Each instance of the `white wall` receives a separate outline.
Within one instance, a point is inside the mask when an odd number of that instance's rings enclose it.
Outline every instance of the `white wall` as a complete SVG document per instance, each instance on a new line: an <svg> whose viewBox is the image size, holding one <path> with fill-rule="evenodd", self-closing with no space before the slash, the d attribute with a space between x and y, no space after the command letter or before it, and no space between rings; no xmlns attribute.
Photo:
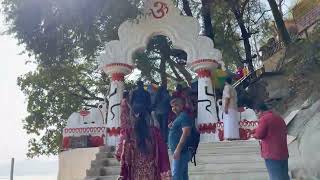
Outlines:
<svg viewBox="0 0 320 180"><path fill-rule="evenodd" d="M91 165L91 161L95 159L95 155L99 152L99 148L97 147L95 148L84 148L74 149L67 151L61 152L59 155L59 165L58 180L83 180L86 176L86 171L88 168L89 170Z"/></svg>

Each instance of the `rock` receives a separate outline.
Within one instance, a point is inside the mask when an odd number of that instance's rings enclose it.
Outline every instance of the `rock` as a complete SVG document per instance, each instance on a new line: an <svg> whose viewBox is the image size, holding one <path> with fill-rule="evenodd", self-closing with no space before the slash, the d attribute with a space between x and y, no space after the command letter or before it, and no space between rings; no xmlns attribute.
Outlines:
<svg viewBox="0 0 320 180"><path fill-rule="evenodd" d="M296 137L295 136L287 135L287 143L288 145L292 143L296 140Z"/></svg>
<svg viewBox="0 0 320 180"><path fill-rule="evenodd" d="M289 115L284 118L284 119L286 123L287 126L295 117L298 113L299 113L300 109L292 111L291 111Z"/></svg>
<svg viewBox="0 0 320 180"><path fill-rule="evenodd" d="M306 108L300 111L291 123L289 124L288 129L289 134L292 135L297 136L297 141L295 141L289 145L290 158L289 159L289 168L292 174L292 177L296 179L307 180L320 179L320 142L319 140L320 136L320 99L315 103L311 105L310 100L301 105Z"/></svg>
<svg viewBox="0 0 320 180"><path fill-rule="evenodd" d="M273 76L264 78L264 81L266 81L267 85L266 89L269 95L269 99L277 99L286 98L289 94L289 87L288 82L285 76L277 75L279 76Z"/></svg>
<svg viewBox="0 0 320 180"><path fill-rule="evenodd" d="M292 180L318 180L318 178L313 176L311 176L309 175L307 170L303 168L298 168L293 170L292 169L291 174Z"/></svg>
<svg viewBox="0 0 320 180"><path fill-rule="evenodd" d="M305 125L308 123L317 112L319 112L320 108L320 100L318 100L308 108L304 110L302 110L297 114L295 118L288 126L288 132L289 134L294 136L301 137L302 134L306 129Z"/></svg>
<svg viewBox="0 0 320 180"><path fill-rule="evenodd" d="M302 110L309 108L312 104L312 100L309 98L302 104L301 109L304 109Z"/></svg>
<svg viewBox="0 0 320 180"><path fill-rule="evenodd" d="M320 134L320 111L313 116L313 117L306 125L306 129L301 138L301 143L300 141L299 149L301 150L301 154L304 166L309 172L307 172L311 175L320 177L320 150L319 152L320 146L320 140L319 142Z"/></svg>

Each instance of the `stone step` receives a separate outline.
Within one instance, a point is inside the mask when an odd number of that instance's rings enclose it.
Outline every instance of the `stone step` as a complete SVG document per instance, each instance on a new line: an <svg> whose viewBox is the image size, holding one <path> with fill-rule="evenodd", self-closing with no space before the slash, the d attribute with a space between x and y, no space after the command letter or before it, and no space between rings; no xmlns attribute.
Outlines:
<svg viewBox="0 0 320 180"><path fill-rule="evenodd" d="M223 179L228 180L268 180L267 173L263 159L260 156L260 149L259 142L254 140L255 141L229 141L206 144L200 144L196 156L197 166L194 166L193 163L189 163L189 174L191 180L219 180ZM91 169L87 171L87 178L84 180L115 180L119 177L120 169L119 162L114 157L114 149L104 146L100 148L100 152L96 154L96 160L91 162Z"/></svg>
<svg viewBox="0 0 320 180"><path fill-rule="evenodd" d="M228 148L216 147L214 148L199 148L197 151L198 154L219 154L223 155L228 154L241 153L245 153L249 154L253 153L255 154L260 152L260 148L258 147L236 147Z"/></svg>
<svg viewBox="0 0 320 180"><path fill-rule="evenodd" d="M238 148L260 148L260 145L258 144L250 144L240 145L240 144L238 145L228 144L224 146L225 145L210 144L202 145L204 144L199 144L199 147L197 148L201 149L216 148L223 148L227 149Z"/></svg>
<svg viewBox="0 0 320 180"><path fill-rule="evenodd" d="M189 173L189 179L192 180L268 180L268 176L267 172L263 171L256 170L255 172L243 171L237 171L225 173L221 173L203 172L193 172ZM107 176L99 176L87 178L84 180L118 180L116 179L120 176L116 175L111 175Z"/></svg>
<svg viewBox="0 0 320 180"><path fill-rule="evenodd" d="M245 152L237 151L225 151L219 152L215 151L211 150L213 151L204 151L199 153L198 151L197 154L197 155L206 156L210 155L215 156L225 156L238 155L242 156L240 155L260 155L260 152L254 151Z"/></svg>
<svg viewBox="0 0 320 180"><path fill-rule="evenodd" d="M211 163L197 163L197 166L192 165L194 164L189 163L189 170L191 173L194 172L205 172L224 173L234 172L248 171L255 172L255 170L262 170L267 171L263 162L237 162L239 163L234 162L232 163L216 164L213 162Z"/></svg>
<svg viewBox="0 0 320 180"><path fill-rule="evenodd" d="M267 172L263 170L261 171L258 169L254 170L256 171L241 171L235 172L237 171L225 173L221 173L201 172L195 172L189 173L189 179L192 180L268 180L268 176Z"/></svg>
<svg viewBox="0 0 320 180"><path fill-rule="evenodd" d="M88 177L83 180L117 180L119 176L118 175L112 176L113 175L109 176L102 176Z"/></svg>
<svg viewBox="0 0 320 180"><path fill-rule="evenodd" d="M92 167L88 170L86 172L87 177L103 176L112 175L119 175L120 173L120 166L108 166L106 167L92 168Z"/></svg>
<svg viewBox="0 0 320 180"><path fill-rule="evenodd" d="M189 173L189 179L194 180L223 180L221 179L230 180L268 180L268 176L267 171L263 168L256 168L254 169L242 169L230 170L230 169L210 171L194 171L190 170ZM112 174L114 175L100 176L94 176L84 179L87 180L116 180L119 176L119 174Z"/></svg>
<svg viewBox="0 0 320 180"><path fill-rule="evenodd" d="M114 158L103 158L105 159L93 160L91 163L91 167L95 168L99 167L114 166L119 166L120 164L118 160Z"/></svg>
<svg viewBox="0 0 320 180"><path fill-rule="evenodd" d="M99 160L107 158L114 158L114 153L110 152L98 152L96 155L96 160Z"/></svg>
<svg viewBox="0 0 320 180"><path fill-rule="evenodd" d="M233 163L215 164L214 162L209 164L205 163L199 163L198 161L197 166L195 166L191 163L189 163L189 171L192 175L193 172L201 172L222 173L227 173L247 171L251 172L262 171L267 171L263 162L243 162ZM120 166L106 166L108 167L92 168L90 169L87 176L92 176L115 175L119 175L120 171Z"/></svg>
<svg viewBox="0 0 320 180"><path fill-rule="evenodd" d="M217 147L221 147L225 148L232 147L260 147L259 142L260 141L250 141L246 142L242 141L222 141L224 142L207 143L201 143L199 144L199 148L208 147L212 148Z"/></svg>
<svg viewBox="0 0 320 180"><path fill-rule="evenodd" d="M196 157L196 162L199 163L209 163L207 164L213 163L218 164L238 162L263 162L263 160L260 155L260 153L252 154L247 154L243 153L245 154L230 154L227 156L222 155L218 154L207 154L205 155L201 154L197 154Z"/></svg>
<svg viewBox="0 0 320 180"><path fill-rule="evenodd" d="M114 152L116 148L113 146L108 146L104 145L106 146L100 146L99 148L99 152Z"/></svg>

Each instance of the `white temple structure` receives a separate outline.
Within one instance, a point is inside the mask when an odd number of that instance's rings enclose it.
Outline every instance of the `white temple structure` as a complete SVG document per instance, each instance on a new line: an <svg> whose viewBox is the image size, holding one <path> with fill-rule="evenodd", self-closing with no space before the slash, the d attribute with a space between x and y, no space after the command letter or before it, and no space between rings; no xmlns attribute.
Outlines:
<svg viewBox="0 0 320 180"><path fill-rule="evenodd" d="M197 73L199 78L198 89L198 125L207 125L211 127L217 121L215 103L212 90L211 78L211 71L219 66L224 67L221 52L215 48L211 39L205 36L199 35L200 31L200 25L197 19L191 17L183 16L180 10L176 8L171 0L147 0L145 3L144 14L138 17L137 20L124 22L118 29L119 40L115 40L107 43L104 51L99 58L100 62L100 69L111 76L112 81L110 95L107 122L108 131L114 133L108 133L107 140L107 145L116 145L118 140L120 122L119 105L122 98L124 77L130 73L134 67L133 56L136 51L145 48L150 38L154 36L161 35L169 37L173 41L174 48L184 50L187 54L187 64L191 70ZM202 133L201 138L201 142L211 142L215 141L213 129L211 133Z"/></svg>

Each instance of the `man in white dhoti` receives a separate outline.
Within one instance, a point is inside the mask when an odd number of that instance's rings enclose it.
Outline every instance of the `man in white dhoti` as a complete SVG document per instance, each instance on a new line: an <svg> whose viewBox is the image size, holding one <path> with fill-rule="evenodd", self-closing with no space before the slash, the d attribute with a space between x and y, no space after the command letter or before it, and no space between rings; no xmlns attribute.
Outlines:
<svg viewBox="0 0 320 180"><path fill-rule="evenodd" d="M239 122L240 118L237 105L237 93L235 89L233 88L231 84L232 80L229 76L225 81L225 86L223 92L222 103L223 111L224 135L224 139L227 140L235 140L240 139L239 132Z"/></svg>

